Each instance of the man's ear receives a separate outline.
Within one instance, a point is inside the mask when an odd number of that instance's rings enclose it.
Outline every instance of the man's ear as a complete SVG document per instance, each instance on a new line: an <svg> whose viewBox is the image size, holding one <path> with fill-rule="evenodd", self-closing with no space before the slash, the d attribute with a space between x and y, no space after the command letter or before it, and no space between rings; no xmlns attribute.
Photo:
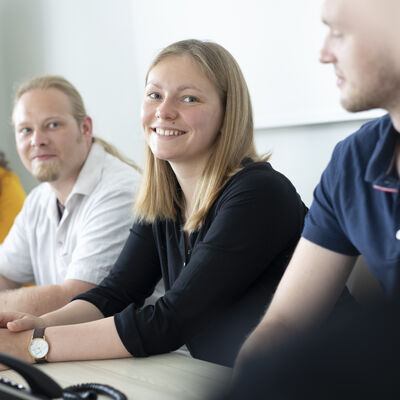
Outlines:
<svg viewBox="0 0 400 400"><path fill-rule="evenodd" d="M86 115L83 119L80 126L82 134L88 144L90 144L92 141L92 136L93 126L92 119L88 116Z"/></svg>

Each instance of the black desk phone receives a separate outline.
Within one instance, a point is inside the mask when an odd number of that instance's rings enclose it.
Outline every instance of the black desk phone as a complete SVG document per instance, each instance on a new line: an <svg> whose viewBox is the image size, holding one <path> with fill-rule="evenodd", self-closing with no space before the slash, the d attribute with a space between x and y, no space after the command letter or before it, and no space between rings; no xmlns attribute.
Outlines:
<svg viewBox="0 0 400 400"><path fill-rule="evenodd" d="M97 399L97 394L101 394L109 398L116 400L127 400L126 396L117 390L107 385L92 383L70 386L63 389L51 378L39 369L21 360L6 354L0 352L0 363L11 368L20 374L25 379L29 386L28 388L4 378L0 377L0 400L13 400L17 399L32 400L67 399L68 400L93 400Z"/></svg>

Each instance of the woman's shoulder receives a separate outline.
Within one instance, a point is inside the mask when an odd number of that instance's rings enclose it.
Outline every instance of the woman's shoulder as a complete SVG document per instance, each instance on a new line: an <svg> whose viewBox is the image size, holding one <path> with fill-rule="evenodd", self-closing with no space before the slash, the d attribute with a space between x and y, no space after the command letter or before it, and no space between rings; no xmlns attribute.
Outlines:
<svg viewBox="0 0 400 400"><path fill-rule="evenodd" d="M11 185L20 184L20 182L18 176L14 173L2 167L0 167L0 178L2 182L3 185Z"/></svg>
<svg viewBox="0 0 400 400"><path fill-rule="evenodd" d="M270 163L266 161L259 161L245 160L244 167L231 177L225 186L225 189L230 189L243 187L244 188L252 188L260 192L271 192L272 189L277 190L281 188L285 190L295 191L295 188L288 178L281 173L274 169Z"/></svg>
<svg viewBox="0 0 400 400"><path fill-rule="evenodd" d="M3 167L0 166L0 178L1 180L5 177L11 172L9 171Z"/></svg>
<svg viewBox="0 0 400 400"><path fill-rule="evenodd" d="M214 216L224 209L231 209L242 210L247 215L257 215L259 219L266 218L270 218L272 213L285 214L285 218L301 225L308 208L304 204L292 183L282 174L274 169L269 162L250 162L243 166L244 167L230 178L221 191L213 207L211 215Z"/></svg>
<svg viewBox="0 0 400 400"><path fill-rule="evenodd" d="M0 168L0 176L2 189L2 193L5 194L9 192L11 194L20 196L24 198L25 198L25 193L23 189L18 176L14 173L3 168Z"/></svg>
<svg viewBox="0 0 400 400"><path fill-rule="evenodd" d="M292 183L282 174L274 169L269 162L250 162L243 166L243 168L231 177L222 189L214 205L214 211L217 212L222 208L234 205L246 205L254 210L263 209L285 210L289 209L294 210L300 209L302 214L306 212L306 208Z"/></svg>
<svg viewBox="0 0 400 400"><path fill-rule="evenodd" d="M0 167L0 176L2 180L6 180L9 182L16 182L20 185L20 181L18 175L17 175L13 172L6 169Z"/></svg>

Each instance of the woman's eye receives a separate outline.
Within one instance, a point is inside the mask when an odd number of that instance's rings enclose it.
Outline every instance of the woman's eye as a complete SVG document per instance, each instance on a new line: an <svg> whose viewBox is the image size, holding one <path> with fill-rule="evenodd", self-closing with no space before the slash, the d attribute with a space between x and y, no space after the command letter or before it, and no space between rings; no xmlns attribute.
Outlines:
<svg viewBox="0 0 400 400"><path fill-rule="evenodd" d="M195 102L199 101L196 99L198 98L196 98L192 96L187 96L184 98L184 102L190 103Z"/></svg>
<svg viewBox="0 0 400 400"><path fill-rule="evenodd" d="M52 129L56 128L60 125L59 124L58 122L53 122L49 123L48 127Z"/></svg>
<svg viewBox="0 0 400 400"><path fill-rule="evenodd" d="M148 96L152 99L157 100L161 98L161 96L157 93L150 93Z"/></svg>

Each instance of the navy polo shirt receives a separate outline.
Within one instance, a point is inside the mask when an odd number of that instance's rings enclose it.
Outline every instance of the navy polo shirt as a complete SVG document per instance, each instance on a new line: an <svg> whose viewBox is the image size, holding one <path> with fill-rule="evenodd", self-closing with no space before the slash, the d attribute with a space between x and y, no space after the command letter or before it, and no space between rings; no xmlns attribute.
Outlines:
<svg viewBox="0 0 400 400"><path fill-rule="evenodd" d="M393 127L390 117L387 115L383 117L365 124L354 134L337 144L329 164L323 174L321 180L314 193L314 201L307 216L302 236L316 244L336 252L348 255L363 255L372 272L381 283L384 290L389 297L398 297L400 293L400 210L399 195L400 183L395 164L395 149L399 134Z"/></svg>

